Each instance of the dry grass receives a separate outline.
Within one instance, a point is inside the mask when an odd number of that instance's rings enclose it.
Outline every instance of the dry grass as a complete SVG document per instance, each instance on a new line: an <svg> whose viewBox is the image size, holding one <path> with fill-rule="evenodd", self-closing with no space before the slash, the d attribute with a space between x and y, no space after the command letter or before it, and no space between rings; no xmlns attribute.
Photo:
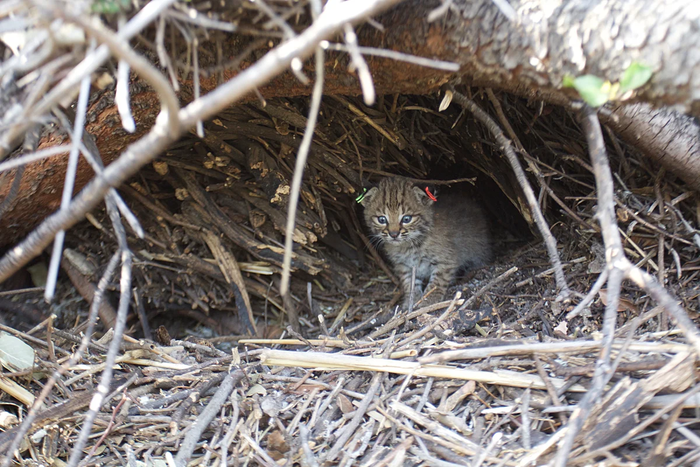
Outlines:
<svg viewBox="0 0 700 467"><path fill-rule="evenodd" d="M296 215L290 293L283 293L284 242L293 177L310 111L309 99L280 99L230 107L207 119L223 103L208 95L199 99L199 78L193 80L196 105L171 113L131 149L139 165L117 160L104 170L93 160L95 171L119 181L169 148L117 191L95 182L25 243L0 259L0 276L39 253L92 200L94 206L107 195L107 209L93 209L85 221L67 232L55 302L49 306L42 298L43 287L28 287L45 276L46 256L2 285L0 307L6 322L0 328L30 345L36 353L34 368L0 374L4 413L0 413L0 452L7 454L15 441L14 461L26 465L203 465L516 466L557 465L688 465L700 459L697 407L695 319L700 301L700 201L697 194L648 162L608 131L605 140L614 177L614 192L604 194L591 164L607 164L602 150L590 161L587 148L601 142L567 110L480 89L460 88L462 106L482 108L488 118L477 120L455 105L440 113L437 97L377 96L374 107L352 97L324 96L311 142ZM497 258L493 264L460 279L451 301L399 311L397 280L364 231L355 198L382 177L400 174L477 197L492 215ZM159 25L138 35L136 49L155 53L171 80L170 84L112 33L73 17L70 11L56 13L88 29L157 90L164 108L176 108L177 76L218 77L247 60L270 42L296 45L298 53L312 51L329 16L297 35L311 21L307 3L243 2L238 9L219 11L207 1L194 16L189 4L159 1L165 24L181 26L177 41ZM62 96L63 75L85 57L94 65L111 55L83 47L58 48L56 61L36 63L40 78L1 97L24 117L6 123L0 146L23 135L27 154L37 149L28 122L48 119L73 136L79 135L63 113L47 114ZM246 46L234 62L224 63L207 48L192 47L194 36L217 45L211 30L229 31L234 22ZM264 67L256 80L221 84L230 103L263 82L273 69ZM346 44L369 100L371 81L359 52L349 39ZM612 262L610 233L619 232L622 257L633 263ZM0 14L21 12L29 2L0 2ZM676 299L647 287L653 275ZM19 70L19 61L0 62L1 73ZM76 106L77 121L86 114L86 93ZM631 280L618 291L622 265ZM171 141L195 125L199 133ZM45 17L27 16L46 28ZM98 314L103 328L92 334ZM513 143L510 162L502 152ZM130 113L120 100L123 120Z"/></svg>
<svg viewBox="0 0 700 467"><path fill-rule="evenodd" d="M142 325L163 326L174 336L192 335L187 341L170 340L162 328L156 332L162 344L124 343L107 405L98 413L88 446L93 462L120 466L129 459L164 459L188 448L196 463L249 462L272 466L274 462L351 465L426 463L432 465L527 465L546 463L563 437L571 411L589 385L601 347L599 331L605 288L577 316L567 317L580 299L558 302L551 269L539 241L519 239L497 223L500 256L495 264L463 279L458 290L466 297L409 313L392 314L397 289L384 271L381 258L365 244L353 201L363 184L395 172L422 179L446 169L462 177L477 176L482 195L493 186L480 182L488 175L497 180L517 203L518 195L484 129L469 120L451 128L459 113L436 114L434 99L400 96L395 107L383 98L374 110L354 100L325 99L302 190L291 295L285 303L275 278L281 267L285 184L289 180L306 100L274 101L267 110L251 105L231 109L205 125L205 140L184 139L122 190L146 230L146 240L128 237L135 255L134 274ZM643 291L626 284L611 354L617 370L601 402L595 406L574 445L570 465L583 465L602 458L647 465L659 457L681 466L698 454L693 427L695 353ZM499 97L529 154L530 174L541 192L540 204L552 224L568 284L577 297L585 295L605 263L595 223L593 182L577 127L561 108L543 117L525 103L506 95ZM683 219L692 219L695 198L615 141L624 158L615 158L619 222L627 254L664 281L690 313L696 313L698 298L697 246ZM57 459L66 457L104 361L104 340L50 393L51 408L36 420L31 432L45 428L23 451L22 458ZM66 334L51 333L54 357L38 345L38 369L50 370L68 354L81 329L68 324L85 316L70 283L60 282L59 324ZM70 275L92 284L110 259L104 255L115 241L108 231L95 229L105 214L96 212L91 222L69 232L67 244L95 268L92 275ZM264 340L245 338L246 323L234 306L238 286L249 294L251 313ZM206 236L214 234L242 271L239 281L229 280ZM295 306L301 330L293 339L275 339L286 330L285 306ZM188 433L203 422L205 406L216 413L195 441L186 441ZM382 136L376 125L407 142L402 150ZM32 391L36 386L24 376L6 376ZM135 313L130 321L134 335L143 335ZM211 347L236 345L233 357ZM29 299L22 306L44 309L42 302ZM37 337L48 331L40 326L31 333ZM254 170L267 164L275 171ZM357 117L357 109L373 120Z"/></svg>

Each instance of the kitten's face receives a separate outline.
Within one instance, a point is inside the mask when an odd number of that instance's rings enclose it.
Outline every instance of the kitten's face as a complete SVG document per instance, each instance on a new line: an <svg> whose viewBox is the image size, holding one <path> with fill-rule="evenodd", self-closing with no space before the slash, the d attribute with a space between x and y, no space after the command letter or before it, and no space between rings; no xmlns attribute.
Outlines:
<svg viewBox="0 0 700 467"><path fill-rule="evenodd" d="M380 182L379 187L370 189L366 194L362 202L364 209L365 220L374 238L393 245L409 244L421 239L431 228L433 224L432 200L419 188L409 181L401 178L385 178Z"/></svg>

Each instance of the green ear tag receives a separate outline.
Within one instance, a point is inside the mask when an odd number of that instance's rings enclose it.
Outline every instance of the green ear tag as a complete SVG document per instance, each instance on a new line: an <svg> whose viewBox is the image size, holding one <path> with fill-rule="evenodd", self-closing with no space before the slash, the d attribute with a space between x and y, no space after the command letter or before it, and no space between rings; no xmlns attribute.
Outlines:
<svg viewBox="0 0 700 467"><path fill-rule="evenodd" d="M357 196L355 200L357 204L358 203L361 203L364 198L368 189L364 188L363 189L362 193Z"/></svg>

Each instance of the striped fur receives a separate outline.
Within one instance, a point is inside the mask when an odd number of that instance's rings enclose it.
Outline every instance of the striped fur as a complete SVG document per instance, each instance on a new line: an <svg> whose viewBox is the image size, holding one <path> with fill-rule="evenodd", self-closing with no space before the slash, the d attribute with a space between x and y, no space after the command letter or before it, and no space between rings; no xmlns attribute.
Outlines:
<svg viewBox="0 0 700 467"><path fill-rule="evenodd" d="M427 194L412 182L402 178L384 178L378 187L368 191L362 201L366 223L374 241L381 244L401 281L404 291L404 307L411 302L410 291L414 291L413 304L422 294L422 284L427 283L426 292L435 289L426 300L429 304L443 299L448 286L453 282L459 269L480 267L490 260L491 254L488 226L481 209L471 201L462 197L442 196L436 202L430 199ZM412 272L415 267L417 280L412 284Z"/></svg>

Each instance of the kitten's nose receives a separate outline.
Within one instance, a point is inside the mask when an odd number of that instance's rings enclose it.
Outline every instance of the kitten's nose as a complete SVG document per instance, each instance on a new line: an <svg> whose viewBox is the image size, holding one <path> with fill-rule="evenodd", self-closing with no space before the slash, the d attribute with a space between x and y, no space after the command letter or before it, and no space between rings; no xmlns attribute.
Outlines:
<svg viewBox="0 0 700 467"><path fill-rule="evenodd" d="M389 229L388 232L390 236L390 237L395 239L399 236L400 232L400 230L395 230Z"/></svg>

